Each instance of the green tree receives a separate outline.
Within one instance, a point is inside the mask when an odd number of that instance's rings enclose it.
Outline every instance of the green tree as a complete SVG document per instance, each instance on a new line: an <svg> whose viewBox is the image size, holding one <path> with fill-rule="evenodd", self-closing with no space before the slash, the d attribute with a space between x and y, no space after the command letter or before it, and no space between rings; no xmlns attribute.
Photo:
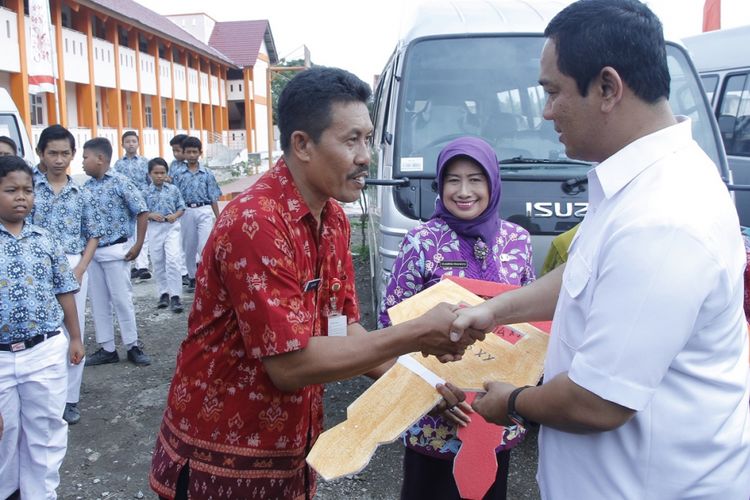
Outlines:
<svg viewBox="0 0 750 500"><path fill-rule="evenodd" d="M271 86L273 113L273 118L274 124L278 124L278 100L281 93L286 85L294 76L299 71L291 70L289 71L282 71L274 72ZM288 61L284 60L280 61L275 67L299 67L304 66L304 59L294 59Z"/></svg>

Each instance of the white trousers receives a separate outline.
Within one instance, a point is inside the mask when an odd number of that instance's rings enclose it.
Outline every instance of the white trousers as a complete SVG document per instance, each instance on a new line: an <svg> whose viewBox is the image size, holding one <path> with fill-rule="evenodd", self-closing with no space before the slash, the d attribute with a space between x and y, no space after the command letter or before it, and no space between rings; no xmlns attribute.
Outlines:
<svg viewBox="0 0 750 500"><path fill-rule="evenodd" d="M131 247L127 242L97 249L88 269L89 277L89 297L91 304L96 340L104 349L111 352L115 351L113 311L119 324L123 345L128 349L137 342L138 338L132 294L132 284L130 280L130 263L124 260L124 256Z"/></svg>
<svg viewBox="0 0 750 500"><path fill-rule="evenodd" d="M133 267L137 269L148 269L149 265L149 245L150 245L148 233L147 231L141 251L138 256L133 262ZM136 241L136 235L128 239L128 249L134 245Z"/></svg>
<svg viewBox="0 0 750 500"><path fill-rule="evenodd" d="M211 205L203 205L205 206L194 208L186 208L185 213L181 218L182 236L183 246L187 271L190 278L195 278L196 270L204 247L214 225L215 217Z"/></svg>
<svg viewBox="0 0 750 500"><path fill-rule="evenodd" d="M85 359L85 357L77 366L68 360L68 386L66 403L77 403L80 398L80 390L82 381ZM86 303L88 284L88 272L83 274L79 291L74 295L77 312L77 316L82 342L84 342L85 317ZM81 260L81 255L75 254L68 254L67 258L72 270ZM67 338L70 339L69 333L63 324L63 331Z"/></svg>
<svg viewBox="0 0 750 500"><path fill-rule="evenodd" d="M187 275L187 269L185 255L182 241L182 230L180 230L180 257L179 255L180 272L181 276Z"/></svg>
<svg viewBox="0 0 750 500"><path fill-rule="evenodd" d="M65 456L67 445L67 423L62 419L67 391L68 340L64 335L60 334L35 346L16 353L0 351L0 409L4 422L4 430L0 443L0 498L4 499L20 488L21 499L57 499L56 490L60 482L59 469Z"/></svg>
<svg viewBox="0 0 750 500"><path fill-rule="evenodd" d="M150 256L157 285L158 296L166 293L170 296L181 296L182 286L180 267L181 256L180 221L174 223L149 221L148 232L150 243Z"/></svg>

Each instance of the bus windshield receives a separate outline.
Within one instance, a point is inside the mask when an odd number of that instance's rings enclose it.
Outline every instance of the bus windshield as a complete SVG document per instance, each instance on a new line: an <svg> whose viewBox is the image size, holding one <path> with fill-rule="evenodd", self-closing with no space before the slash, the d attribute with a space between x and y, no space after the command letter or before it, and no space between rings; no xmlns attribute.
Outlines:
<svg viewBox="0 0 750 500"><path fill-rule="evenodd" d="M524 35L498 36L470 36L417 39L407 50L403 64L402 90L394 144L397 159L394 166L395 175L414 177L434 177L437 154L452 139L466 135L482 137L495 148L503 175L546 176L581 176L591 165L568 159L551 122L542 118L546 97L538 81L540 56L545 39L541 36ZM700 85L682 50L673 45L668 45L668 64L672 79L670 103L675 114L689 116L692 120L695 139L718 165L719 154Z"/></svg>

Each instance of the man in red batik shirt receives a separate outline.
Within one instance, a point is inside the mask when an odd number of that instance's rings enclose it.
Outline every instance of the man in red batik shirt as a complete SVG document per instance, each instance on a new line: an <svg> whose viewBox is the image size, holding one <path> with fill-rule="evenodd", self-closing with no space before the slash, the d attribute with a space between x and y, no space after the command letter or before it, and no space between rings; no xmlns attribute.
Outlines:
<svg viewBox="0 0 750 500"><path fill-rule="evenodd" d="M230 203L221 214L206 245L197 277L196 293L187 336L181 347L153 457L150 485L163 498L308 499L315 494L315 476L304 460L323 427L323 383L349 378L372 370L401 354L420 351L450 358L460 355L473 338L451 341L448 328L455 316L452 306L443 303L421 317L370 336L359 323L354 271L349 250L350 225L337 201L352 202L359 198L369 166L372 125L366 104L371 89L352 74L336 68L314 68L298 74L286 87L279 100L279 123L284 157L254 185Z"/></svg>

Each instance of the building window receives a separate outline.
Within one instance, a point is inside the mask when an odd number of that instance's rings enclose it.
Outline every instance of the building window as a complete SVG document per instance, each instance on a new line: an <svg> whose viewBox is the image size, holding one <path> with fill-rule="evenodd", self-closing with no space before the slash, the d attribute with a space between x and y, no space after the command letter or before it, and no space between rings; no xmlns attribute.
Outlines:
<svg viewBox="0 0 750 500"><path fill-rule="evenodd" d="M165 105L162 105L161 111L162 119L162 127L165 128L168 126L167 121L167 110Z"/></svg>
<svg viewBox="0 0 750 500"><path fill-rule="evenodd" d="M233 84L230 84L230 92L234 92Z"/></svg>
<svg viewBox="0 0 750 500"><path fill-rule="evenodd" d="M194 129L195 127L194 118L194 114L192 108L189 112L189 127L190 129Z"/></svg>
<svg viewBox="0 0 750 500"><path fill-rule="evenodd" d="M153 128L153 126L152 107L150 105L146 105L144 110L145 116L145 124L147 128Z"/></svg>
<svg viewBox="0 0 750 500"><path fill-rule="evenodd" d="M44 112L43 99L41 95L30 95L30 103L31 125L44 125Z"/></svg>
<svg viewBox="0 0 750 500"><path fill-rule="evenodd" d="M131 126L132 128L132 107L130 103L126 103L126 126L130 128Z"/></svg>

